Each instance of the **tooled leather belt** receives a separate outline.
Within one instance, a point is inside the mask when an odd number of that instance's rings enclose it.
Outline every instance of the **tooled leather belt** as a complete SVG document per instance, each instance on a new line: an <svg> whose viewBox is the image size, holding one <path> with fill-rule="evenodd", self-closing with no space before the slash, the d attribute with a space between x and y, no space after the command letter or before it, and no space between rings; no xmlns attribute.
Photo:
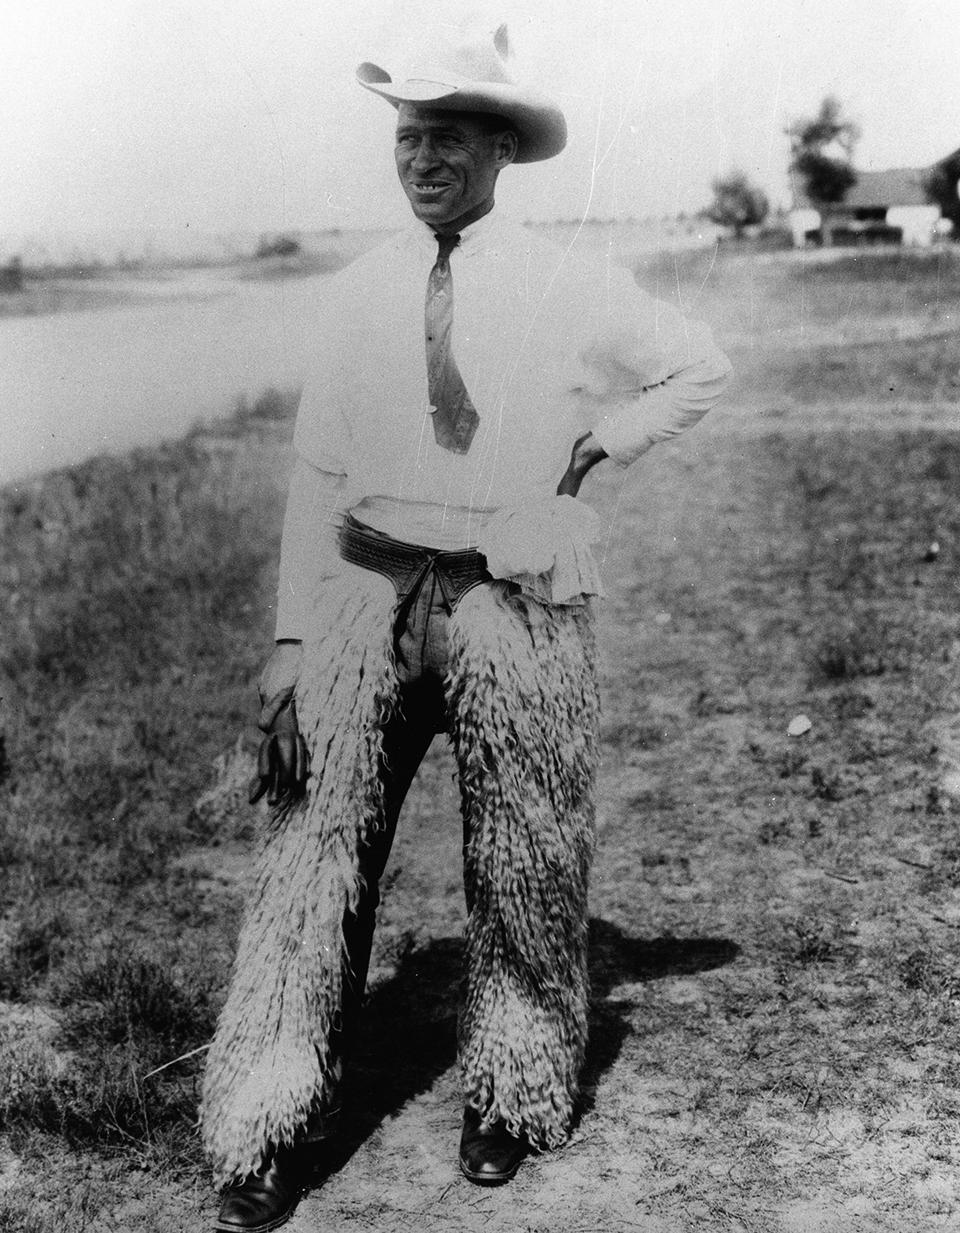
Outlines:
<svg viewBox="0 0 960 1233"><path fill-rule="evenodd" d="M348 562L381 574L393 583L399 602L396 614L396 628L400 628L414 605L425 583L432 578L441 596L442 606L449 616L465 595L476 586L491 580L484 556L474 548L457 551L438 550L401 541L365 525L348 514L338 532L339 555Z"/></svg>

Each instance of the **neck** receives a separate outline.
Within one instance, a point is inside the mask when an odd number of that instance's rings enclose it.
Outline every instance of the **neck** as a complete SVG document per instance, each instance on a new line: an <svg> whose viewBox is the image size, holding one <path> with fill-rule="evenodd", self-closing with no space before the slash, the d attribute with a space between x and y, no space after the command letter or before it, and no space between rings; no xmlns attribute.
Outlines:
<svg viewBox="0 0 960 1233"><path fill-rule="evenodd" d="M488 214L493 208L495 204L493 194L490 197L469 211L455 219L432 228L437 236L450 236L458 234L466 227Z"/></svg>

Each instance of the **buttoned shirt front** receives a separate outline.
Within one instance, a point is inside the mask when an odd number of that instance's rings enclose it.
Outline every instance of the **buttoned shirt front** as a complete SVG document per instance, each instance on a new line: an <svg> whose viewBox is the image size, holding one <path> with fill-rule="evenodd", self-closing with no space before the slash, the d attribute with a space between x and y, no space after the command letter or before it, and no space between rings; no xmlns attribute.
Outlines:
<svg viewBox="0 0 960 1233"><path fill-rule="evenodd" d="M628 270L612 264L585 262L493 212L466 229L450 259L454 291L453 349L459 369L481 421L476 437L466 455L456 455L436 444L431 426L424 353L423 320L425 288L436 254L436 238L419 222L326 281L316 326L308 333L309 371L295 434L295 450L319 469L347 475L346 503L373 496L491 510L520 500L552 495L568 464L573 440L591 429L614 459L629 463L653 443L694 423L719 395L730 368L707 331L639 290Z"/></svg>

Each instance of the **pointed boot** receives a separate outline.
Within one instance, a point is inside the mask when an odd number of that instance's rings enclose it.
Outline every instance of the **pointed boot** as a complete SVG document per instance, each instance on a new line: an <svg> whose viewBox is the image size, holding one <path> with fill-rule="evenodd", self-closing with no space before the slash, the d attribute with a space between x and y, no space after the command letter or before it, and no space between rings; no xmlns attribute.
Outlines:
<svg viewBox="0 0 960 1233"><path fill-rule="evenodd" d="M468 1180L479 1185L501 1185L514 1177L528 1149L526 1141L509 1133L503 1122L499 1121L489 1128L482 1128L479 1113L468 1105L464 1111L463 1127L460 1145L459 1162L461 1171Z"/></svg>
<svg viewBox="0 0 960 1233"><path fill-rule="evenodd" d="M303 1146L295 1148L282 1147L272 1152L258 1172L228 1186L222 1196L220 1209L214 1228L222 1233L269 1233L284 1224L292 1215L308 1183L310 1174L309 1157Z"/></svg>

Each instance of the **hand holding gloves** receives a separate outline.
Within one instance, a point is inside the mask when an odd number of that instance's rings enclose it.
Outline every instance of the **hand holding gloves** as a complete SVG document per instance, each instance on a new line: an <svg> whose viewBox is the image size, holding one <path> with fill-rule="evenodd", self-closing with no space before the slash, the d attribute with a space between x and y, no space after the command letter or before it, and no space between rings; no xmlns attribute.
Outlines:
<svg viewBox="0 0 960 1233"><path fill-rule="evenodd" d="M284 804L303 795L309 767L308 751L298 728L294 691L299 671L301 648L299 642L283 641L278 643L261 674L258 686L261 708L257 724L265 734L258 751L257 772L250 785L249 798L251 804L257 802L266 792L268 805L275 806Z"/></svg>

